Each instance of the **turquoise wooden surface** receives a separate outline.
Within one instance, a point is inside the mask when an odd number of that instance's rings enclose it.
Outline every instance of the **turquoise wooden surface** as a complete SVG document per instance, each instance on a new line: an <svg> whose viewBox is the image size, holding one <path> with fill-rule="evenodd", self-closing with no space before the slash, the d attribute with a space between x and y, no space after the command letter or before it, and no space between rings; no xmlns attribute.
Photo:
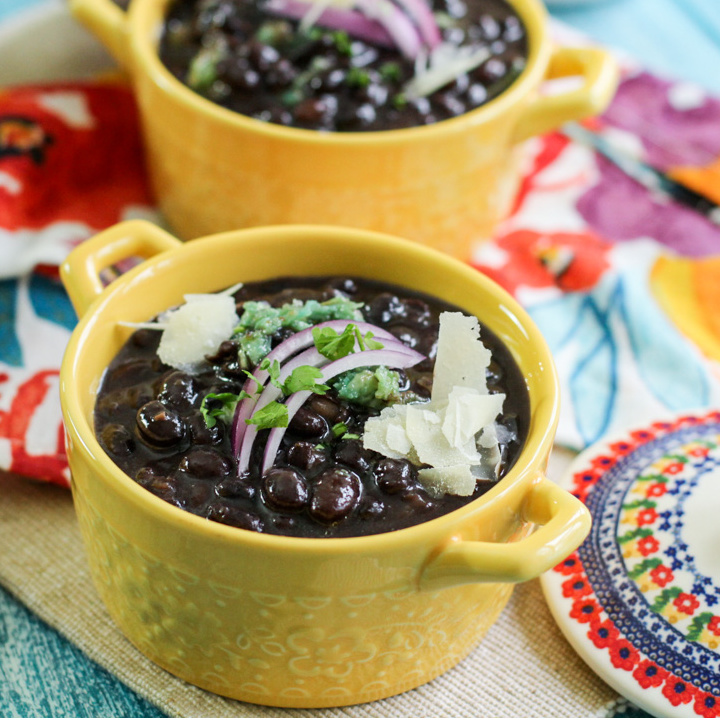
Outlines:
<svg viewBox="0 0 720 720"><path fill-rule="evenodd" d="M164 717L160 712L94 663L18 603L11 595L0 589L0 717ZM594 3L579 3L574 7L552 5L552 12L555 17L581 30L602 43L619 48L635 57L649 69L698 83L720 95L720 0L600 0ZM41 6L43 0L0 0L0 22L14 19L20 12Z"/></svg>
<svg viewBox="0 0 720 720"><path fill-rule="evenodd" d="M38 619L0 587L0 717L145 717L149 718L166 717L158 710L129 690L111 675L91 661L67 641Z"/></svg>

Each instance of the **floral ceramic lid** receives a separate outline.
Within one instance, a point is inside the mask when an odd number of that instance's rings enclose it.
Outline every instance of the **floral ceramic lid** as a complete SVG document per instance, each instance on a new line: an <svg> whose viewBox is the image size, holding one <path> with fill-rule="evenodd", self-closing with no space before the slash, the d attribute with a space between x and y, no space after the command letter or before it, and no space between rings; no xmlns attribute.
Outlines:
<svg viewBox="0 0 720 720"><path fill-rule="evenodd" d="M720 411L697 415L686 415L628 432L625 436L593 446L576 458L561 483L585 502L594 517L592 531L579 550L542 577L543 592L557 622L576 651L608 684L644 710L658 717L719 717L720 707Z"/></svg>

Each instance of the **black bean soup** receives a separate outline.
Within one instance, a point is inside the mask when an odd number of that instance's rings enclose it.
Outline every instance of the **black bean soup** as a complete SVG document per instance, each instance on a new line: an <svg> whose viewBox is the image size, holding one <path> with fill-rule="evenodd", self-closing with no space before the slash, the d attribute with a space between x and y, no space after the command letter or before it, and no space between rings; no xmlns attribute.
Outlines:
<svg viewBox="0 0 720 720"><path fill-rule="evenodd" d="M150 329L136 330L112 362L102 381L95 409L95 429L101 445L121 469L150 492L176 506L210 520L264 533L308 537L344 537L376 534L415 525L454 510L480 496L495 483L478 480L474 495L432 497L417 480L417 468L407 460L392 460L363 447L361 436L366 418L381 411L343 400L332 388L324 395L312 395L290 422L272 468L261 477L262 450L269 430L259 430L248 474L239 477L231 446L231 421L219 419L210 429L200 409L207 393L239 393L247 377L240 366L237 342L225 340L198 373L188 374L163 364L157 356L160 332ZM294 299L322 301L341 296L361 303L364 319L386 330L427 357L419 365L400 372L399 390L425 399L430 397L440 311L459 310L437 299L396 287L360 279L296 278L245 284L235 295L239 315L246 300L265 300L277 308ZM487 372L488 389L507 394L502 415L498 417L502 476L512 466L524 442L529 424L529 402L524 379L506 347L485 327L480 335L494 357ZM273 347L291 334L284 328L271 337Z"/></svg>
<svg viewBox="0 0 720 720"><path fill-rule="evenodd" d="M416 71L416 61L393 47L385 47L359 39L342 30L323 29L319 23L301 31L298 21L266 12L267 0L175 0L171 3L160 45L160 58L170 72L186 85L213 102L250 117L287 126L326 131L377 131L426 125L461 115L497 97L517 78L526 65L528 50L525 29L514 9L504 0L432 0L431 7L442 42L474 50L486 47L485 60L467 71L460 70L438 88L418 96L406 90Z"/></svg>

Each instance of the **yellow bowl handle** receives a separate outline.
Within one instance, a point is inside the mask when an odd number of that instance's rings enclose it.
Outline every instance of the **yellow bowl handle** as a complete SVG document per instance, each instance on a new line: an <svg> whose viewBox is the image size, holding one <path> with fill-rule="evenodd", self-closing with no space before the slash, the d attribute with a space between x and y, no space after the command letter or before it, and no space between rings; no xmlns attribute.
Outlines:
<svg viewBox="0 0 720 720"><path fill-rule="evenodd" d="M88 28L100 41L121 67L129 69L129 39L127 13L111 0L69 0L69 4L71 15Z"/></svg>
<svg viewBox="0 0 720 720"><path fill-rule="evenodd" d="M101 276L102 271L122 261L132 258L149 258L162 252L176 248L182 243L171 235L150 222L139 220L133 220L118 224L78 245L67 257L60 268L61 279L80 318L92 303L102 292L105 286Z"/></svg>
<svg viewBox="0 0 720 720"><path fill-rule="evenodd" d="M618 66L612 55L606 51L598 48L575 48L561 47L554 50L549 63L546 80L577 76L582 77L582 85L578 88L552 95L540 96L530 103L521 117L514 132L514 141L519 142L531 137L555 130L565 123L599 114L607 108L617 88L619 76Z"/></svg>
<svg viewBox="0 0 720 720"><path fill-rule="evenodd" d="M541 476L538 482L532 486L522 504L521 513L526 521L541 525L530 536L515 542L501 543L457 540L452 542L425 567L420 582L420 588L424 590L436 590L455 585L480 582L518 583L534 578L558 564L580 545L589 532L591 524L590 514L586 507L571 494Z"/></svg>

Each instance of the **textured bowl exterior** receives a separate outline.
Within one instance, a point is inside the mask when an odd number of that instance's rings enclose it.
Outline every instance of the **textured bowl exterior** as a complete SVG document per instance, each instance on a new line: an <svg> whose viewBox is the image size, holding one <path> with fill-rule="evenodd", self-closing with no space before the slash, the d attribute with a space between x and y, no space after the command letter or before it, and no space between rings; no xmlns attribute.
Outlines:
<svg viewBox="0 0 720 720"><path fill-rule="evenodd" d="M372 229L416 240L466 259L473 241L488 238L495 224L508 213L519 182L519 160L515 135L517 124L545 76L551 53L544 10L539 0L513 0L527 27L529 40L529 63L521 78L501 96L475 111L431 126L371 133L328 133L284 127L251 119L220 107L189 90L171 76L157 58L156 45L168 0L135 0L129 14L130 47L125 57L138 97L148 156L148 167L161 210L176 233L187 239L238 228L283 223L321 223Z"/></svg>
<svg viewBox="0 0 720 720"><path fill-rule="evenodd" d="M289 226L235 232L178 244L117 279L92 303L72 335L61 371L61 389L74 500L94 581L114 620L141 651L170 672L205 689L248 702L297 707L321 707L365 702L401 692L432 679L463 658L486 632L509 598L513 585L504 582L424 585L423 571L447 546L458 540L503 543L525 537L532 529L523 512L523 502L545 468L557 421L557 382L549 351L525 312L494 283L462 263L413 243L361 231ZM421 525L381 535L344 539L308 539L267 536L210 522L163 502L125 476L102 451L91 429L95 395L104 370L131 331L117 322L146 320L181 301L183 293L215 291L241 281L308 274L365 276L432 293L477 315L506 342L528 380L532 417L529 439L515 467L493 490L464 508ZM70 291L75 282L72 269L63 276Z"/></svg>

